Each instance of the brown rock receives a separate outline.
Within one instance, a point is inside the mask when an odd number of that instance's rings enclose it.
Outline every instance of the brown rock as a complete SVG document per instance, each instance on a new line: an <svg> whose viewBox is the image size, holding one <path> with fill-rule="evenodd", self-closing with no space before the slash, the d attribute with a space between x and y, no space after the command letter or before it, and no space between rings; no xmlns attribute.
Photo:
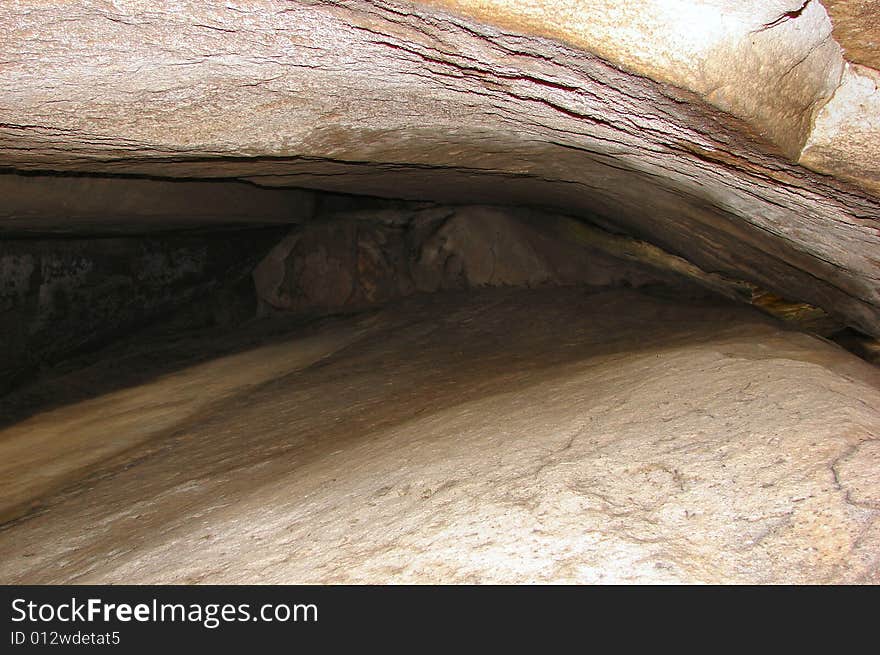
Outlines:
<svg viewBox="0 0 880 655"><path fill-rule="evenodd" d="M880 0L821 0L832 20L834 37L843 48L845 56L851 61L875 68L880 68Z"/></svg>
<svg viewBox="0 0 880 655"><path fill-rule="evenodd" d="M316 197L313 192L289 189L266 190L238 182L128 179L66 176L31 176L0 174L0 237L54 234L77 234L81 236L138 233L208 226L214 227L297 223L314 217Z"/></svg>
<svg viewBox="0 0 880 655"><path fill-rule="evenodd" d="M652 283L664 283L678 286L702 282L658 262L622 261L618 252L567 238L556 228L559 217L539 213L480 206L467 206L443 209L431 208L398 216L394 224L383 224L381 213L343 214L295 228L258 263L253 276L258 297L274 309L304 313L329 313L362 309L420 292L500 286L530 287L575 285L636 287Z"/></svg>
<svg viewBox="0 0 880 655"><path fill-rule="evenodd" d="M880 373L832 343L791 329L800 324L876 360L880 321L880 92L871 0L594 0L223 0L12 0L0 6L0 383L12 387L0 406L0 582L639 582L880 583ZM140 334L43 373L38 385L8 385L9 377L139 327ZM277 226L246 233L188 231L243 224ZM254 312L247 274L251 270L263 320L235 323ZM203 303L215 321L191 320ZM175 311L173 322L146 325Z"/></svg>

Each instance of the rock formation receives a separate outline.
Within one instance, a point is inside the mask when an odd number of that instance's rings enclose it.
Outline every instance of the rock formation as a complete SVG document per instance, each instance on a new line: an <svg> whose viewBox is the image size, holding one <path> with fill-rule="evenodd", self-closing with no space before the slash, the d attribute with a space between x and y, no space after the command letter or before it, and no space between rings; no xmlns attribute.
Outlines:
<svg viewBox="0 0 880 655"><path fill-rule="evenodd" d="M424 200L537 205L570 215L609 222L709 270L758 284L788 299L818 305L865 332L880 335L877 250L877 91L875 70L844 61L825 10L818 0L733 3L705 0L626 2L402 2L258 0L240 3L105 1L42 4L18 0L0 8L3 27L0 120L0 162L10 170L243 179L265 186L292 186ZM854 183L850 185L793 164L792 159Z"/></svg>
<svg viewBox="0 0 880 655"><path fill-rule="evenodd" d="M611 582L880 583L880 487L877 482L880 370L817 338L786 330L749 307L665 299L633 291L587 292L571 289L497 289L415 297L376 314L334 319L255 348L33 417L0 434L1 497L24 499L66 479L67 489L0 533L0 579L5 582L158 583ZM119 364L115 357L56 381L57 389L88 384ZM10 475L26 457L43 464L43 479ZM146 367L156 345L142 344L125 362ZM177 346L178 356L201 346L195 337Z"/></svg>
<svg viewBox="0 0 880 655"><path fill-rule="evenodd" d="M461 207L386 214L372 212L304 225L293 230L255 267L254 276L257 297L271 308L300 313L329 313L362 309L418 293L496 286L536 287L582 285L598 287L647 285L675 281L665 270L652 271L645 265L628 265L604 252L588 249L553 233L554 217L527 215L515 216L515 212L488 207Z"/></svg>
<svg viewBox="0 0 880 655"><path fill-rule="evenodd" d="M250 271L279 234L277 230L244 232L229 231L204 235L168 235L137 238L20 239L4 242L0 251L0 319L0 395L38 370L92 345L101 345L142 326L145 322L174 314L178 310L197 305L204 315L194 321L231 321L252 315L256 306L250 286Z"/></svg>
<svg viewBox="0 0 880 655"><path fill-rule="evenodd" d="M10 0L0 5L0 522L0 582L539 581L880 582L880 488L877 481L880 387L877 369L826 340L832 339L869 362L880 358L880 36L877 0L157 0Z"/></svg>

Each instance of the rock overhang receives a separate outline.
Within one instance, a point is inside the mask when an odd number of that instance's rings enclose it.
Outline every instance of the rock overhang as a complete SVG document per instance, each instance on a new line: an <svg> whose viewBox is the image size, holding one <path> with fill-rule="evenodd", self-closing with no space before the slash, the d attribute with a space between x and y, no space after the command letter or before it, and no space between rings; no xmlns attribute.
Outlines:
<svg viewBox="0 0 880 655"><path fill-rule="evenodd" d="M880 335L880 240L872 107L878 98L872 69L847 63L831 34L832 25L820 2L729 3L725 2L550 2L284 2L269 0L227 3L96 1L66 5L19 1L0 9L5 31L0 118L0 163L9 171L247 181L261 187L293 187L443 202L529 205L614 226L695 263L704 270L752 282L790 299L818 305L863 331ZM290 220L307 217L309 210L292 202ZM286 209L267 201L267 221Z"/></svg>

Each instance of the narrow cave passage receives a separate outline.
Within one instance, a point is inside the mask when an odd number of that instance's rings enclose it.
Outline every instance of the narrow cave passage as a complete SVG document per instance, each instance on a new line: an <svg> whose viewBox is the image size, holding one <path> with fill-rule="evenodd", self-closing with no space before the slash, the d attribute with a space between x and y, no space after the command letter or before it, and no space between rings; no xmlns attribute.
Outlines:
<svg viewBox="0 0 880 655"><path fill-rule="evenodd" d="M880 583L880 163L880 79L874 0L746 0L732 4L713 0L217 0L145 3L138 0L0 3L0 564L0 583Z"/></svg>
<svg viewBox="0 0 880 655"><path fill-rule="evenodd" d="M13 582L622 582L863 580L876 553L864 534L874 498L871 477L879 453L862 428L877 423L879 370L824 339L844 326L820 308L785 300L752 284L712 273L614 226L518 206L454 205L288 190L264 190L234 183L100 178L28 177L23 183L101 191L101 198L64 199L81 213L57 221L41 200L39 229L8 231L3 253L6 350L0 431L0 579ZM210 222L184 209L218 194L228 220ZM834 521L834 532L815 531L819 515Z"/></svg>

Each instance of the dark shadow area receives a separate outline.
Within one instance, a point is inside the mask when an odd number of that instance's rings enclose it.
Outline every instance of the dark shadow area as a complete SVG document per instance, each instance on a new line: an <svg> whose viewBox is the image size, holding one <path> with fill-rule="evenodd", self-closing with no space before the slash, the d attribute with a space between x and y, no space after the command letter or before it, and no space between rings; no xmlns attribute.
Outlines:
<svg viewBox="0 0 880 655"><path fill-rule="evenodd" d="M255 315L256 305L250 275L254 265L285 231L284 226L241 230L196 231L152 234L144 237L84 238L52 238L3 240L0 258L3 279L0 288L0 394L11 392L35 380L41 371L74 357L82 364L94 352L133 332L169 321L181 328L211 324L237 324Z"/></svg>
<svg viewBox="0 0 880 655"><path fill-rule="evenodd" d="M875 365L880 365L880 341L853 328L848 327L830 336L830 340L866 361Z"/></svg>
<svg viewBox="0 0 880 655"><path fill-rule="evenodd" d="M150 382L163 376L220 357L239 353L262 346L283 342L293 334L310 334L333 322L335 317L281 316L254 318L232 325L218 324L210 306L203 305L187 307L157 319L149 326L109 335L105 342L35 371L22 379L18 385L0 398L0 429L16 424L33 415Z"/></svg>

